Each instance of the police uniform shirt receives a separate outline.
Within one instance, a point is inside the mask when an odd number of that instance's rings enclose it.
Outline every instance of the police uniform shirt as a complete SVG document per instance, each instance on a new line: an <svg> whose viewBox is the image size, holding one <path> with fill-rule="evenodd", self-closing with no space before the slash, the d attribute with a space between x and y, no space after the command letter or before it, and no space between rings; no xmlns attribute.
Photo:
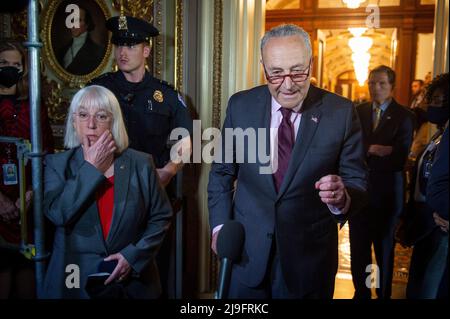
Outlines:
<svg viewBox="0 0 450 319"><path fill-rule="evenodd" d="M130 147L153 155L156 167L161 169L170 159L170 148L169 137L171 132L174 128L181 127L187 129L192 136L192 121L187 108L182 99L174 88L165 82L155 78L146 71L143 81L136 83L127 81L121 70L113 73L107 73L93 80L90 84L101 85L111 90L117 98L121 107L130 142Z"/></svg>

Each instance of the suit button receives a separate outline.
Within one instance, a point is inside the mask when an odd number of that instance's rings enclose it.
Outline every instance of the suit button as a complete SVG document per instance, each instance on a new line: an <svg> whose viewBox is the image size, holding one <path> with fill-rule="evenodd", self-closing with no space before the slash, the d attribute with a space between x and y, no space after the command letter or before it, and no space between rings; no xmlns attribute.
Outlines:
<svg viewBox="0 0 450 319"><path fill-rule="evenodd" d="M274 234L272 233L267 233L267 238L272 239L273 239Z"/></svg>

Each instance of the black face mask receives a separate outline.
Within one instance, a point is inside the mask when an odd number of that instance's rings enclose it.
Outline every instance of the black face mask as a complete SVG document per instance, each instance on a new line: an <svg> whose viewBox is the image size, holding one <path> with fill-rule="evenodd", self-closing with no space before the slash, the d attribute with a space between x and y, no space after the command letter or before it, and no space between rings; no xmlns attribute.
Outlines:
<svg viewBox="0 0 450 319"><path fill-rule="evenodd" d="M449 118L449 108L445 106L439 107L432 106L428 106L427 113L427 115L428 121L439 126L441 126L445 125L445 124Z"/></svg>
<svg viewBox="0 0 450 319"><path fill-rule="evenodd" d="M8 66L4 67L0 67L0 86L4 87L9 88L18 83L18 82L22 76L23 72L18 69L18 68L11 66Z"/></svg>

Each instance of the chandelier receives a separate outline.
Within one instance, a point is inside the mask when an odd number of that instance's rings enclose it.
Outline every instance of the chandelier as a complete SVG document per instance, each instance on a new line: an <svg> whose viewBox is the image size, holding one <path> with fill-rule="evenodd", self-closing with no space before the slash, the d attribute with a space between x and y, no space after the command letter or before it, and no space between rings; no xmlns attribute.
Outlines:
<svg viewBox="0 0 450 319"><path fill-rule="evenodd" d="M364 28L349 28L349 31L352 33L353 37L348 40L348 44L352 51L352 58L355 74L357 79L360 86L363 86L368 77L368 73L371 55L368 51L372 47L373 43L372 38L368 37L363 37L362 34L368 29Z"/></svg>

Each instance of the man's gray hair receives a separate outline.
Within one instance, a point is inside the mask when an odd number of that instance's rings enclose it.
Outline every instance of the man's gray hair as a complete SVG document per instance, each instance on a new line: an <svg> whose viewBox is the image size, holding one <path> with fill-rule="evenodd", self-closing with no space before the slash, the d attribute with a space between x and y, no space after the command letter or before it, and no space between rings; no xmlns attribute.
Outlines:
<svg viewBox="0 0 450 319"><path fill-rule="evenodd" d="M82 89L75 94L72 100L67 117L64 144L65 148L73 148L78 147L81 143L74 126L75 115L81 107L91 110L97 111L102 110L112 114L112 118L111 133L117 146L117 153L120 153L128 147L129 141L118 100L110 90L104 87L96 85L92 85Z"/></svg>
<svg viewBox="0 0 450 319"><path fill-rule="evenodd" d="M261 40L261 46L260 44L261 51L261 55L268 40L272 38L291 36L299 36L303 40L305 44L310 57L312 56L312 50L310 37L308 33L304 29L293 24L284 24L273 28L267 32L265 34Z"/></svg>

